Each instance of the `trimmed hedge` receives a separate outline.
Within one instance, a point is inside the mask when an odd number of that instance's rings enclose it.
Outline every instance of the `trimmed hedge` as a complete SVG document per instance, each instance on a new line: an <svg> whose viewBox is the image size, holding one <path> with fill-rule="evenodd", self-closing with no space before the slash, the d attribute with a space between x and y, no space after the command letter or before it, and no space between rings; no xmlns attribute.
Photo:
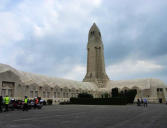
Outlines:
<svg viewBox="0 0 167 128"><path fill-rule="evenodd" d="M127 98L125 97L118 97L114 98L70 98L70 104L76 104L91 105L125 105L129 102L127 102Z"/></svg>
<svg viewBox="0 0 167 128"><path fill-rule="evenodd" d="M129 103L133 103L136 95L137 94L137 90L136 89L132 89L119 92L121 93L118 92L118 88L113 88L112 91L112 95L113 99L115 97L126 97L127 99L128 104Z"/></svg>
<svg viewBox="0 0 167 128"><path fill-rule="evenodd" d="M70 98L70 102L62 102L59 104L74 104L91 105L125 105L129 103L133 103L134 101L135 95L136 97L137 91L135 89L127 90L123 91L119 93L118 90L118 88L113 88L112 91L112 97L107 93L102 94L102 98L92 98L94 97L90 94L84 93L79 94L77 98Z"/></svg>
<svg viewBox="0 0 167 128"><path fill-rule="evenodd" d="M105 93L100 96L103 98L111 98L111 96L107 93Z"/></svg>
<svg viewBox="0 0 167 128"><path fill-rule="evenodd" d="M80 93L78 96L78 98L93 98L93 95L86 93Z"/></svg>

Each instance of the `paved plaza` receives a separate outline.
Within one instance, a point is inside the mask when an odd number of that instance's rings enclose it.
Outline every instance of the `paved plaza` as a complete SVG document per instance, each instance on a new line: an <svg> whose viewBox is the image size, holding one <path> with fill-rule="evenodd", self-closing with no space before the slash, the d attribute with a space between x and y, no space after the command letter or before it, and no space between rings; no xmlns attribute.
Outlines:
<svg viewBox="0 0 167 128"><path fill-rule="evenodd" d="M149 104L148 108L144 108L143 106L139 107L135 105L118 106L108 105L98 105L100 106L94 105L56 105L42 107L44 108L40 110L31 110L27 112L20 111L16 111L4 113L0 113L0 128L167 128L167 105L163 104Z"/></svg>

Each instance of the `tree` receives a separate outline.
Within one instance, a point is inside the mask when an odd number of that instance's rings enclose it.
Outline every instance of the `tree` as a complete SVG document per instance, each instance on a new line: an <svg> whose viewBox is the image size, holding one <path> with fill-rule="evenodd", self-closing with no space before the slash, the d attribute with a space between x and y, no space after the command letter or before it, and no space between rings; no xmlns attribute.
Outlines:
<svg viewBox="0 0 167 128"><path fill-rule="evenodd" d="M112 97L118 97L119 96L118 89L119 88L113 88L112 91Z"/></svg>
<svg viewBox="0 0 167 128"><path fill-rule="evenodd" d="M80 93L79 95L78 93L78 98L93 98L93 95L86 93Z"/></svg>

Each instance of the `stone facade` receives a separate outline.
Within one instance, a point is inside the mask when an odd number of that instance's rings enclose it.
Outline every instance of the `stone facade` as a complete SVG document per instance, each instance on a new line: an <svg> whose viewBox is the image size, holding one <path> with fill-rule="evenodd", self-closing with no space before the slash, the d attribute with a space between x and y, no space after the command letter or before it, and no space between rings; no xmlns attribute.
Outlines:
<svg viewBox="0 0 167 128"><path fill-rule="evenodd" d="M105 71L104 54L104 49L102 40L100 31L99 30L95 23L94 23L91 28L89 32L88 38L87 51L87 72L85 78L82 80L85 82L95 82L99 88L104 88L106 83L109 79Z"/></svg>
<svg viewBox="0 0 167 128"><path fill-rule="evenodd" d="M156 103L158 103L160 99L161 100L165 103L167 98L167 87L161 80L153 78L146 78L148 79L143 79L127 80L110 81L108 81L106 86L106 90L111 90L113 88L118 88L120 92L121 91L132 89L136 89L137 90L137 94L135 100L137 100L139 98L147 98L149 102Z"/></svg>
<svg viewBox="0 0 167 128"><path fill-rule="evenodd" d="M24 72L15 69L8 65L2 64L0 64L0 95L4 96L8 95L13 98L18 99L23 99L25 95L26 96L30 97L28 98L41 97L46 100L49 99L53 99L55 103L57 102L65 101L69 100L70 97L76 97L80 93L86 92L91 94L95 97L99 97L102 93L94 83L86 82L82 82L64 79L58 78L54 78L41 75Z"/></svg>
<svg viewBox="0 0 167 128"><path fill-rule="evenodd" d="M4 96L8 95L13 98L18 99L23 99L25 95L31 98L37 97L41 97L44 99L51 99L55 102L52 103L58 103L62 101L67 101L71 97L77 97L78 94L85 92L91 94L95 97L101 97L102 94L107 93L111 93L112 88L117 88L121 91L131 89L137 89L137 94L136 98L147 98L150 102L154 102L158 103L161 99L164 103L167 98L167 87L161 80L149 78L149 79L124 80L117 81L109 80L109 79L105 71L104 54L103 42L102 41L101 34L98 28L94 22L89 32L87 48L88 55L87 56L87 72L85 77L82 82L64 79L60 78L56 78L24 72L17 70L10 66L4 64L0 64L0 95Z"/></svg>

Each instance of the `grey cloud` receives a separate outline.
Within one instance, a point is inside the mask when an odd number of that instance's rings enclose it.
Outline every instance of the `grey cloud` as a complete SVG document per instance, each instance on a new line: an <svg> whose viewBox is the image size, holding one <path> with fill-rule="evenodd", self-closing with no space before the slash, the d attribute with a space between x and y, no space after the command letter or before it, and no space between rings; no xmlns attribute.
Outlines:
<svg viewBox="0 0 167 128"><path fill-rule="evenodd" d="M141 15L136 15L136 11L138 7L137 6L141 6L145 4L144 1L139 3L141 4L140 5L136 5L135 2L129 2L129 1L123 5L118 6L114 8L111 1L111 4L107 4L108 8L106 10L106 6L100 14L103 15L104 13L105 18L103 17L99 17L100 24L102 24L101 29L103 37L103 41L106 48L105 50L105 54L107 61L107 65L109 60L111 61L112 59L112 63L116 63L133 55L133 53L137 60L137 58L144 59L153 59L158 56L166 55L167 53L166 49L167 47L165 35L167 34L167 29L164 27L166 23L167 19L167 14L166 12L167 10L164 4L167 4L166 2L157 2L158 7L162 7L160 8L156 8L151 11L152 12L147 11L147 7L142 13L138 13ZM136 39L132 40L133 32L131 36L126 34L133 29L138 33ZM113 12L117 13L117 17L114 17L115 15L112 17ZM113 4L119 4L119 2L115 3ZM132 4L134 5L132 6L128 6ZM117 23L114 23L116 19ZM150 6L152 5L150 1ZM136 10L135 9L136 6L137 7Z"/></svg>

